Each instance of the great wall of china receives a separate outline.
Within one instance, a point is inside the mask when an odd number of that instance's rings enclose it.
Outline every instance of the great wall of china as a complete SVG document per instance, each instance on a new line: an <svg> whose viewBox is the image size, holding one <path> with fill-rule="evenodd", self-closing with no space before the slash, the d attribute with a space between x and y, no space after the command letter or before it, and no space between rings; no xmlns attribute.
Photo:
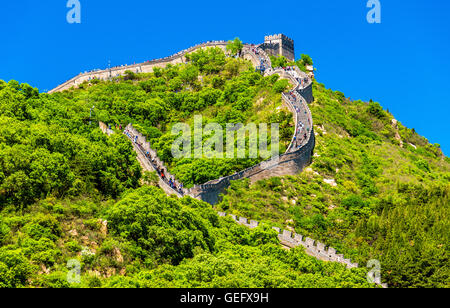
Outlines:
<svg viewBox="0 0 450 308"><path fill-rule="evenodd" d="M293 49L288 38L289 47L283 51L283 45L268 41L274 39L287 39L282 35L266 37L266 44L255 45L245 44L241 56L245 59L250 60L255 67L264 66L264 76L279 74L281 78L287 78L294 86L292 91L282 94L283 102L293 114L295 123L295 132L287 151L275 160L266 161L229 176L214 180L201 185L196 185L190 189L175 190L159 176L159 186L169 195L175 195L179 197L186 195L205 201L213 205L219 201L219 196L230 186L230 181L248 178L252 182L276 176L294 175L302 171L311 161L315 144L312 116L308 104L314 101L312 89L312 79L295 66L295 73L281 69L273 69L267 53L285 55L289 58L294 58ZM82 83L94 79L106 80L122 75L127 71L139 73L151 73L155 67L163 68L169 64L179 64L186 63L185 55L202 48L219 47L226 51L227 41L210 41L187 49L168 57L133 65L117 67L105 70L98 70L81 74L60 85L48 93L53 93L75 88ZM282 245L288 248L303 246L306 253L320 260L342 263L349 268L359 267L357 263L352 263L350 259L345 259L342 254L336 254L336 250L330 246L325 250L325 245L307 237L303 241L303 236L276 227L272 228L277 231L279 239ZM146 138L130 124L125 129L127 135L132 142L137 158L144 170L156 171L155 164L168 170ZM236 222L249 228L256 228L260 223L242 217L238 218L234 215L229 215ZM100 130L109 135L114 132L105 124L100 122ZM305 138L298 145L300 123L302 123L302 130L307 132ZM176 178L166 171L166 178ZM218 212L219 216L226 217L226 213ZM388 285L376 282L384 287Z"/></svg>
<svg viewBox="0 0 450 308"><path fill-rule="evenodd" d="M283 102L293 114L295 123L295 133L286 153L278 157L276 161L266 161L232 175L211 181L184 191L186 194L214 205L219 201L220 194L224 192L232 180L248 178L253 182L275 176L294 175L300 172L311 162L315 141L312 118L308 105L314 100L312 92L312 80L303 72L297 69L293 71L286 71L282 69L273 69L267 51L273 54L286 54L289 58L293 58L293 41L282 35L275 35L265 37L265 43L257 45L244 44L241 57L252 62L255 67L264 66L264 76L279 74L281 78L287 78L294 87L291 93L282 94ZM94 79L107 80L112 77L123 75L127 71L147 73L152 72L154 67L162 68L169 64L175 65L186 62L186 55L199 49L211 47L218 47L226 51L227 41L210 41L179 52L171 56L143 63L103 70L98 70L81 74L62 84L48 92L53 93L75 88L82 83ZM164 166L164 162L160 161L156 152L151 148L150 144L142 134L130 125L126 127L137 137L137 142L144 149L134 148L138 151L149 152L152 157L156 157L159 166ZM298 132L300 123L304 124L302 132L307 131L305 139ZM179 192L169 187L166 192L179 195ZM303 139L301 145L293 146L299 139ZM289 42L288 46L284 48L283 41ZM167 174L170 178L175 178L172 174Z"/></svg>
<svg viewBox="0 0 450 308"><path fill-rule="evenodd" d="M73 78L65 82L48 92L49 94L62 91L67 90L73 87L75 88L85 81L89 81L93 79L105 80L124 75L126 71L131 71L137 73L151 73L155 67L163 68L169 64L175 65L185 63L186 61L185 55L202 48L214 47L218 47L224 50L226 49L227 41L209 41L211 42L202 43L174 54L174 55L142 63L137 64L120 66L102 70L97 70L81 73Z"/></svg>
<svg viewBox="0 0 450 308"><path fill-rule="evenodd" d="M272 227L277 233L281 244L288 248L293 248L299 246L303 246L306 253L319 259L325 261L337 262L346 265L348 269L358 267L358 263L352 263L350 259L345 259L342 254L336 254L336 250L331 247L325 248L326 245L307 237L305 238L301 235L288 230L282 230L277 227ZM218 212L219 216L224 217L230 217L237 223L252 229L258 227L260 223L254 220L249 220L243 217L238 217L232 214L228 215L223 212Z"/></svg>

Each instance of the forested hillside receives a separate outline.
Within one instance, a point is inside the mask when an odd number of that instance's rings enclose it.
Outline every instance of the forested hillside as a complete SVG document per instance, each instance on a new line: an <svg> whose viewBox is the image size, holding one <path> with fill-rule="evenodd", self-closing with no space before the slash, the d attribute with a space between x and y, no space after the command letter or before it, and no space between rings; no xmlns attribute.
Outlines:
<svg viewBox="0 0 450 308"><path fill-rule="evenodd" d="M171 172L188 187L230 174L256 164L258 159L173 159L170 153L172 143L171 126L178 122L192 123L195 114L202 114L204 123L281 123L281 152L285 151L294 131L293 115L281 105L281 93L290 85L276 76L263 77L245 60L226 56L221 49L213 48L190 54L189 63L155 70L152 74L129 74L109 81L92 80L75 89L49 95L16 81L0 82L0 287L372 287L367 283L365 263L370 259L381 260L383 280L393 287L449 287L449 218L450 162L435 145L394 121L392 115L373 102L352 101L339 92L328 90L318 82L314 84L315 102L310 106L314 119L317 142L313 164L301 174L261 181L252 185L246 180L234 182L216 209L204 202L187 197L180 199L166 196L161 189L146 184L131 144L119 129L130 123L147 135L161 159L168 163ZM298 232L331 245L362 266L351 270L338 263L320 261L305 254L301 248L286 250L279 245L276 233L269 225L290 226ZM222 210L267 223L253 230L238 225L229 218L219 218L214 210ZM69 283L67 275L71 269L67 264L74 259L81 263L81 283ZM117 133L107 138L98 128L98 120L110 124ZM311 61L308 56L296 63L302 68Z"/></svg>
<svg viewBox="0 0 450 308"><path fill-rule="evenodd" d="M450 160L442 154L439 145L430 144L426 139L397 122L392 115L375 102L351 101L342 92L328 90L321 84L314 84L315 102L310 106L315 125L317 140L313 164L299 175L261 181L250 187L248 181L235 182L224 197L218 208L228 212L262 221L275 222L280 226L291 226L299 233L330 245L360 264L366 264L371 258L381 261L382 277L391 287L450 287L449 253L450 233Z"/></svg>

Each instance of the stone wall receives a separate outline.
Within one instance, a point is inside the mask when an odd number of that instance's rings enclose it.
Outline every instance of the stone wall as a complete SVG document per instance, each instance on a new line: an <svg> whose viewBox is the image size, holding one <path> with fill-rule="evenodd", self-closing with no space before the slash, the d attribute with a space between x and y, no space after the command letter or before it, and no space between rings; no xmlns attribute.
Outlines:
<svg viewBox="0 0 450 308"><path fill-rule="evenodd" d="M200 199L213 205L217 204L220 200L220 194L224 193L226 189L230 186L231 181L248 178L252 184L257 181L277 176L294 175L300 172L311 163L315 141L314 132L312 132L311 137L306 145L297 151L291 153L287 153L280 156L278 161L272 160L266 161L229 176L200 185L197 185L193 188L189 190L188 194L195 198Z"/></svg>
<svg viewBox="0 0 450 308"><path fill-rule="evenodd" d="M103 133L108 135L109 136L113 134L114 132L113 130L109 129L109 128L105 123L101 122L99 122L99 127L102 131Z"/></svg>
<svg viewBox="0 0 450 308"><path fill-rule="evenodd" d="M281 244L286 247L293 248L300 246L304 247L306 253L311 256L323 261L343 263L349 269L358 267L358 263L353 263L350 258L345 258L343 254L337 254L335 249L332 247L328 247L324 244L308 237L306 237L288 230L284 230L277 227L272 227L272 229L276 231ZM237 223L251 229L256 228L261 224L258 221L252 220L242 217L238 217L232 214L228 215L223 212L218 212L219 217L230 217ZM380 285L384 288L388 288L388 285L375 281L375 283Z"/></svg>
<svg viewBox="0 0 450 308"><path fill-rule="evenodd" d="M151 73L155 67L163 68L170 64L174 65L186 62L185 55L199 49L211 47L218 47L224 50L226 49L227 41L211 41L200 44L179 52L171 56L142 63L137 64L114 67L110 69L98 70L82 73L51 90L48 93L60 92L77 86L86 81L89 81L93 79L108 80L108 79L124 75L126 71L129 71L137 73Z"/></svg>
<svg viewBox="0 0 450 308"><path fill-rule="evenodd" d="M168 194L174 194L180 197L186 195L203 200L211 204L216 204L219 200L219 195L224 192L232 180L237 180L245 178L249 178L252 182L276 176L293 175L302 171L311 161L315 144L315 138L311 113L307 104L313 102L312 80L308 80L306 84L300 83L284 71L270 69L270 60L263 48L259 48L260 53L257 55L253 53L254 47L245 43L242 56L250 61L257 67L262 61L267 68L265 75L278 73L284 78L288 78L295 86L294 90L300 94L304 110L304 114L297 112L287 96L283 93L283 101L294 115L296 130L299 121L309 122L310 128L307 140L296 150L292 150L293 140L289 146L288 151L275 160L266 161L230 176L211 181L202 185L196 185L193 189L176 191L160 178L160 186ZM50 93L68 89L86 80L93 78L106 79L115 73L122 74L127 70L139 72L151 72L155 66L163 67L170 63L185 63L184 55L194 51L199 48L218 46L225 49L227 43L223 41L216 41L198 45L172 56L142 64L82 74L55 88ZM352 263L350 259L346 259L342 254L336 254L336 250L310 238L275 227L272 228L277 231L280 242L285 246L291 248L301 246L305 248L306 253L321 260L341 263L350 268L358 267L358 263ZM134 148L138 155L138 159L145 170L156 170L152 164L155 162L160 166L165 166L150 145L142 134L130 124L124 130L132 142ZM230 215L236 222L250 228L256 228L260 222L241 217L238 218L234 215ZM104 123L100 122L99 127L105 133L109 135L113 133ZM174 178L165 167L168 178ZM219 216L227 216L226 213L218 212ZM297 69L299 74L304 74ZM149 156L154 159L151 162ZM387 287L386 283L381 286Z"/></svg>
<svg viewBox="0 0 450 308"><path fill-rule="evenodd" d="M169 178L176 179L168 170L163 161L161 161L157 155L156 151L151 148L150 143L146 139L144 135L136 130L132 125L133 124L128 124L125 130L125 135L130 139L132 143L138 159L141 165L145 171L157 171L154 165L158 166L160 168L164 169L165 177L171 179ZM188 192L185 189L178 191L169 186L167 182L162 179L158 173L159 182L159 186L169 195L175 195L181 197Z"/></svg>
<svg viewBox="0 0 450 308"><path fill-rule="evenodd" d="M304 88L300 89L299 90L301 96L305 99L307 103L312 103L314 100L313 94L313 90L312 83L310 85Z"/></svg>
<svg viewBox="0 0 450 308"><path fill-rule="evenodd" d="M346 259L342 254L336 254L336 250L331 247L326 247L326 245L320 242L293 232L287 230L283 230L277 227L272 227L278 234L278 238L283 245L287 247L292 248L299 246L303 246L307 254L317 258L324 261L338 262L347 266L347 268L353 268L358 267L358 263L352 263L350 259ZM259 226L259 222L242 217L238 217L235 215L228 215L222 212L218 212L219 216L224 217L229 216L239 224L243 225L249 228L255 228Z"/></svg>
<svg viewBox="0 0 450 308"><path fill-rule="evenodd" d="M281 49L280 43L264 43L259 46L259 48L260 48L266 52L268 54L272 56L279 56L280 54L280 47Z"/></svg>
<svg viewBox="0 0 450 308"><path fill-rule="evenodd" d="M347 266L347 268L359 267L357 263L352 263L350 259L346 259L342 254L336 254L336 250L331 247L326 248L326 245L312 239L287 230L283 230L277 227L271 227L278 233L278 237L282 245L288 248L294 248L299 246L303 246L307 254L323 261L338 262ZM146 154L147 149L156 155L156 154L151 148L145 137L134 129L131 124L126 127L127 136L132 140L134 149L137 154L137 158L144 170L151 171L156 171ZM260 223L256 221L230 214L229 216L238 223L252 229L258 227ZM169 195L175 195L180 198L184 196L172 188L159 177L159 186ZM108 128L106 124L99 122L99 127L105 134L112 135L114 132ZM225 217L228 215L223 212L218 212L218 216ZM385 288L387 288L387 284L380 284ZM132 135L135 131L136 135Z"/></svg>
<svg viewBox="0 0 450 308"><path fill-rule="evenodd" d="M286 57L289 61L295 61L294 41L288 37L282 34L273 35L265 36L265 42L258 46L267 53L274 56L282 56Z"/></svg>

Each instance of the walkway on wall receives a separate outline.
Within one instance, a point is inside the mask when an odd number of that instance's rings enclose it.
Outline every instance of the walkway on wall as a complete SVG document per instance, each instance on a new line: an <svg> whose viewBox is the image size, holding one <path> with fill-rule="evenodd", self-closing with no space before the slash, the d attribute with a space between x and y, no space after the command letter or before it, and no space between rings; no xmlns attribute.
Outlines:
<svg viewBox="0 0 450 308"><path fill-rule="evenodd" d="M128 125L124 133L131 141L134 149L137 154L137 158L144 171L156 172L159 180L158 185L163 189L166 194L171 195L175 195L180 198L186 194L186 191L182 189L175 189L170 186L167 179L173 176L169 173L165 167L165 178L162 178L160 173L157 169L162 167L158 167L157 162L151 158L149 150L145 149L137 140L136 136ZM163 166L162 164L158 166Z"/></svg>

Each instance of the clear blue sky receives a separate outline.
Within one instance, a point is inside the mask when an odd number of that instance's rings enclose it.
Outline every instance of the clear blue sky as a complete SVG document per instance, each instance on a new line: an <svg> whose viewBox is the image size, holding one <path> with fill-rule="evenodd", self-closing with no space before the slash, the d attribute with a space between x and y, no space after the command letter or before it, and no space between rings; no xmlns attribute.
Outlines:
<svg viewBox="0 0 450 308"><path fill-rule="evenodd" d="M247 43L260 43L267 34L283 33L294 39L297 57L302 53L311 55L318 69L316 77L329 88L341 91L353 99L374 100L390 110L399 121L426 137L433 143L440 143L446 155L450 153L449 119L450 105L450 0L381 0L382 24L367 24L367 0L324 0L268 1L230 0L226 1L80 0L82 7L81 24L67 24L67 0L21 1L0 1L0 23L2 30L0 54L0 78L7 81L14 79L37 87L42 91L49 90L82 71L97 68L105 68L110 60L112 65L129 64L166 56L195 44L209 40L232 39L237 36Z"/></svg>

